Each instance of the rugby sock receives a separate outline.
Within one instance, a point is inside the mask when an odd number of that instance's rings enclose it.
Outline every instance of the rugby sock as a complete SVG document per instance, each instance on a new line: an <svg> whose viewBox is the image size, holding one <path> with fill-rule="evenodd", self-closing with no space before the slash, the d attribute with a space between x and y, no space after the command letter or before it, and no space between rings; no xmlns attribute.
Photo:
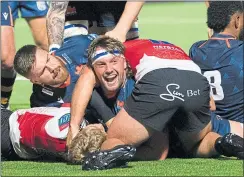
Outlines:
<svg viewBox="0 0 244 177"><path fill-rule="evenodd" d="M16 76L16 72L12 69L5 69L1 68L1 107L6 108L7 108L9 104L9 100L11 96L13 87L15 80Z"/></svg>

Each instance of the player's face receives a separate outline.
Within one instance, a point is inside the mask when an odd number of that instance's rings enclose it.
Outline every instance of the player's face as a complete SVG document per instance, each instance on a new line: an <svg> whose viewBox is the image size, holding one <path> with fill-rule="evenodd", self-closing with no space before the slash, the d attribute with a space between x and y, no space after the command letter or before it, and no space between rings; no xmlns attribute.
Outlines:
<svg viewBox="0 0 244 177"><path fill-rule="evenodd" d="M56 57L49 54L48 52L41 49L37 49L36 54L36 58L32 66L32 68L30 73L28 77L33 83L48 85L54 87L58 87L64 83L67 79L69 75L65 65L62 60Z"/></svg>
<svg viewBox="0 0 244 177"><path fill-rule="evenodd" d="M103 90L107 97L113 97L117 92L120 87L121 87L125 80L125 76L126 72L125 73L126 65L126 61L123 55L116 56L114 55L108 55L97 61L93 65L95 73L98 79Z"/></svg>

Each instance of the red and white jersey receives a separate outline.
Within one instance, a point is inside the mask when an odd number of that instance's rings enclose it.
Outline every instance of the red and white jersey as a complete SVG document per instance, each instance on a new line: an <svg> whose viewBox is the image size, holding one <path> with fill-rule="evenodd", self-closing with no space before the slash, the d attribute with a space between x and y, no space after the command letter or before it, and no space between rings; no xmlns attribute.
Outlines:
<svg viewBox="0 0 244 177"><path fill-rule="evenodd" d="M127 41L124 43L125 47L125 56L131 67L135 75L135 79L138 81L146 74L151 71L161 68L175 68L181 70L187 70L196 72L201 73L199 66L195 64L185 52L180 48L174 45L164 41L151 40L147 39L137 39L135 40Z"/></svg>
<svg viewBox="0 0 244 177"><path fill-rule="evenodd" d="M65 154L66 146L66 139L68 131L70 119L70 108L66 107L57 108L55 107L39 107L35 108L16 110L10 117L9 121L10 127L10 138L13 145L14 149L18 156L25 159L32 159L36 158L44 153L48 153L56 155L61 157ZM86 126L86 121L83 121L81 126L84 127Z"/></svg>

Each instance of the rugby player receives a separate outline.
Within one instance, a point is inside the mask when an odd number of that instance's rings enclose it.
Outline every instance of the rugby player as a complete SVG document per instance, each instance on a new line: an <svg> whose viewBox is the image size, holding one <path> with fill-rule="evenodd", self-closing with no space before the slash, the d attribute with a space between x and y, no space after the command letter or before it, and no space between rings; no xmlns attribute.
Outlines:
<svg viewBox="0 0 244 177"><path fill-rule="evenodd" d="M14 57L16 50L15 51L14 31L13 26L12 15L11 10L8 4L8 2L1 1L1 109L4 108L8 108L9 106L9 102L11 95L16 76L16 73L13 68L13 63Z"/></svg>
<svg viewBox="0 0 244 177"><path fill-rule="evenodd" d="M106 117L102 120L106 125L109 128L113 120L113 118L119 111L122 108L125 101L131 94L132 90L133 90L135 81L134 81L129 65L127 65L125 60L122 60L114 67L109 64L113 61L101 61L103 64L103 66L94 68L95 71L100 71L95 74L100 82L99 82L95 88L95 90L101 97L104 101L106 105L110 108L113 113L110 117ZM163 141L163 139L167 139L168 133L156 132L153 136L139 148L138 148L135 159L140 160L164 160L167 156L168 150L168 146L167 141ZM76 162L80 162L84 155L79 155L80 145L89 144L89 142L85 141L81 138L77 138L78 135L71 141L72 138L70 132L67 138L67 144L69 148L70 154L74 154L70 160ZM107 84L109 82L104 80L102 82L101 78L104 74L108 80L111 75L111 71L113 70L118 74L119 80L119 84L114 87ZM94 110L98 110L100 106L98 107L93 107ZM106 65L109 69L105 70ZM77 110L82 112L81 108ZM158 141L158 139L162 139L162 141Z"/></svg>
<svg viewBox="0 0 244 177"><path fill-rule="evenodd" d="M66 107L59 108L53 107L39 107L37 108L23 109L13 112L5 109L1 109L1 154L2 160L18 160L22 159L35 160L67 160L68 158L66 148L66 138L69 126L70 116L70 108ZM83 147L83 156L85 152L91 152L100 148L101 144L104 140L105 135L103 137L104 130L100 128L101 124L96 124L88 125L88 121L84 120L80 126L81 130L82 129L78 135L79 136L85 133L90 137L96 135L96 143L92 144L88 147ZM85 137L83 137L84 142L89 140ZM99 127L95 130L91 127ZM80 156L82 153L80 150Z"/></svg>
<svg viewBox="0 0 244 177"><path fill-rule="evenodd" d="M75 84L77 80L82 72L82 68L86 65L87 62L86 51L90 43L94 39L94 35L78 35L70 38L63 44L61 48L56 51L52 54L50 54L46 51L36 46L32 45L28 45L23 47L19 49L15 57L14 62L14 67L17 72L28 79L34 84L33 88L33 92L30 99L31 107L51 106L60 107L64 103L70 103L73 90Z"/></svg>
<svg viewBox="0 0 244 177"><path fill-rule="evenodd" d="M108 135L106 141L102 144L102 149L110 149L118 145L131 144L137 146L144 142L156 131L162 131L173 116L175 114L182 119L174 121L174 125L177 129L177 133L184 145L187 152L192 154L197 157L207 155L206 151L212 155L217 152L221 154L238 156L242 158L240 150L237 146L233 152L222 147L226 140L230 139L234 142L239 145L237 140L242 138L236 135L229 134L220 139L218 134L213 133L209 134L211 130L209 103L210 99L209 90L209 85L207 79L200 74L200 68L190 60L183 50L167 42L151 40L136 40L126 42L125 57L129 62L136 74L135 76L137 83L131 95L126 101L124 107L115 117L108 131ZM123 45L114 39L106 38L94 40L92 46L97 46L93 52L88 52L93 65L98 64L98 67L106 67L103 62L99 62L102 57L106 54L117 56L109 63L114 66L118 60L124 58L123 51ZM92 161L89 155L83 167L85 169L101 169L109 167L109 163L113 163L113 161L102 161L108 155L115 159L117 158L110 153L118 150L122 150L125 156L121 155L116 162L120 162L129 158L133 155L135 149L130 146L120 146L116 149L94 153ZM120 80L119 75L111 71L111 75L107 78L104 74L102 78L109 85L116 87ZM90 91L88 88L93 87L95 82L95 76L91 74L92 80L89 86L81 91L88 95ZM104 48L108 44L114 47L110 50ZM209 141L212 145L205 147L206 141ZM190 77L191 83L184 84ZM73 99L78 97L74 93ZM200 144L195 148L193 147L197 144ZM149 93L150 97L146 97ZM72 104L71 108L73 108L73 100ZM71 127L72 125L72 117L71 119ZM134 118L130 117L131 114Z"/></svg>
<svg viewBox="0 0 244 177"><path fill-rule="evenodd" d="M138 25L136 20L139 12L143 5L143 2L130 2L120 1L111 2L113 1L105 2L107 1L91 2L78 2L72 1L58 2L52 1L48 13L47 18L47 25L49 45L49 50L50 52L54 51L61 46L63 41L68 37L81 34L86 35L88 28L89 33L104 34L120 39L121 41L138 38Z"/></svg>
<svg viewBox="0 0 244 177"><path fill-rule="evenodd" d="M193 61L200 66L202 74L207 77L211 87L210 91L216 105L216 109L215 113L223 118L243 123L244 121L244 112L243 105L244 101L243 78L243 41L244 37L243 18L243 14L244 10L242 1L213 1L208 9L207 20L208 27L214 29L214 33L211 39L199 41L193 44L190 49L189 54ZM223 124L221 129L225 129L227 127ZM237 128L240 127L237 123Z"/></svg>
<svg viewBox="0 0 244 177"><path fill-rule="evenodd" d="M46 15L48 11L48 5L46 1L8 1L9 4L12 10L13 17L14 23L17 18L19 18L19 14L18 16L19 10L21 14L21 17L25 19L27 22L31 30L36 45L44 49L44 50L48 50L48 41L47 37L46 20Z"/></svg>

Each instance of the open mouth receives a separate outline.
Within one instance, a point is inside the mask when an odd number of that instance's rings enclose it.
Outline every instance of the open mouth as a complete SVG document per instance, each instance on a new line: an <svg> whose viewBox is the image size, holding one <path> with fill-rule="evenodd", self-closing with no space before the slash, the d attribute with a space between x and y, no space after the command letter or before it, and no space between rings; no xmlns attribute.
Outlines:
<svg viewBox="0 0 244 177"><path fill-rule="evenodd" d="M117 81L117 75L110 75L112 76L104 77L104 79L107 83L108 85L112 85L116 83Z"/></svg>

